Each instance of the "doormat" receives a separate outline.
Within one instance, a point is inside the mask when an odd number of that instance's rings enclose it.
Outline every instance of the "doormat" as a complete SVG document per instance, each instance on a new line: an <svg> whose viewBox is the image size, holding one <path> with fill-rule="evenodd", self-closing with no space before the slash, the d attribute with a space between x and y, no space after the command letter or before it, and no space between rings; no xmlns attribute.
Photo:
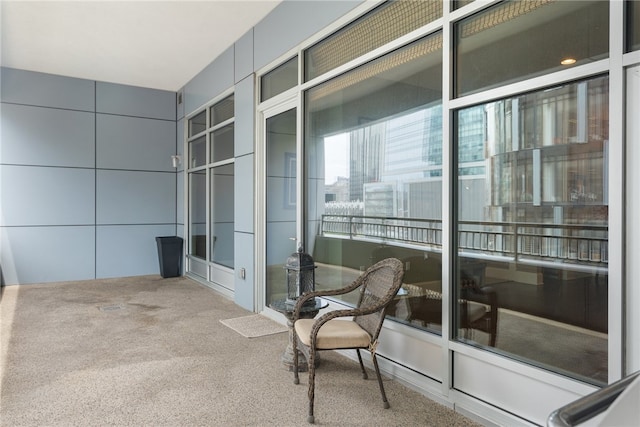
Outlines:
<svg viewBox="0 0 640 427"><path fill-rule="evenodd" d="M259 314L252 315L235 318L220 320L221 323L237 332L241 335L247 338L253 338L271 335L288 331L287 327L278 323L275 321Z"/></svg>

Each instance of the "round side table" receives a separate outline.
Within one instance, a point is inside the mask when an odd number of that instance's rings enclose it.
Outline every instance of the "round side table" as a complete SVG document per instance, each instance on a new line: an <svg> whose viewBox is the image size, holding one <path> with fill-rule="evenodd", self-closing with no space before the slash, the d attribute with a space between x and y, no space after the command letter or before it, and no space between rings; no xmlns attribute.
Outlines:
<svg viewBox="0 0 640 427"><path fill-rule="evenodd" d="M294 367L293 352L293 341L294 337L293 324L293 318L295 303L288 302L283 299L270 302L269 307L285 315L287 319L287 324L289 331L288 344L281 358L281 362L288 371L293 371ZM304 305L300 311L300 318L311 319L317 315L321 309L326 308L329 304L325 301L319 298L315 298L315 303L312 305ZM303 353L298 350L298 372L303 372L307 371L307 362ZM317 367L320 360L316 353L315 362Z"/></svg>

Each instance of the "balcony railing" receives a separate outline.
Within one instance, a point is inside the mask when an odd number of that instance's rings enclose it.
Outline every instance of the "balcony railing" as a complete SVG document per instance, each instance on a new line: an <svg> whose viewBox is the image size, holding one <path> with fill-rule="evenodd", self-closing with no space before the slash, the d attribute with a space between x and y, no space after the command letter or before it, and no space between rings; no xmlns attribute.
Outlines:
<svg viewBox="0 0 640 427"><path fill-rule="evenodd" d="M458 246L461 251L472 256L498 258L520 262L550 263L568 263L606 268L608 263L608 230L606 226L587 225L483 222L475 221L459 221ZM322 215L321 234L325 236L393 243L412 246L418 246L437 251L442 249L442 220L345 215Z"/></svg>

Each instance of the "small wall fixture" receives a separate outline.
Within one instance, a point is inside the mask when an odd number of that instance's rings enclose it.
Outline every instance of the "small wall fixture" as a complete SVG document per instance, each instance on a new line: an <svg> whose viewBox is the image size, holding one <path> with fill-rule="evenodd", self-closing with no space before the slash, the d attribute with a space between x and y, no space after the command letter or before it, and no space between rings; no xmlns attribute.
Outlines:
<svg viewBox="0 0 640 427"><path fill-rule="evenodd" d="M172 155L171 158L173 167L176 168L181 164L181 156L177 155Z"/></svg>
<svg viewBox="0 0 640 427"><path fill-rule="evenodd" d="M572 58L566 58L561 61L561 65L571 65L576 63L576 59Z"/></svg>

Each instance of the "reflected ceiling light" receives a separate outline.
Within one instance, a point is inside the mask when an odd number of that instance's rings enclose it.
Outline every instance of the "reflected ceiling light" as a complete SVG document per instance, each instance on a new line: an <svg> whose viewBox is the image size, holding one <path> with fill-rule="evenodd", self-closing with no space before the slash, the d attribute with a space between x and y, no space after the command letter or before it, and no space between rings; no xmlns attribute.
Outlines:
<svg viewBox="0 0 640 427"><path fill-rule="evenodd" d="M576 63L576 59L572 58L566 58L561 61L561 65L571 65Z"/></svg>

